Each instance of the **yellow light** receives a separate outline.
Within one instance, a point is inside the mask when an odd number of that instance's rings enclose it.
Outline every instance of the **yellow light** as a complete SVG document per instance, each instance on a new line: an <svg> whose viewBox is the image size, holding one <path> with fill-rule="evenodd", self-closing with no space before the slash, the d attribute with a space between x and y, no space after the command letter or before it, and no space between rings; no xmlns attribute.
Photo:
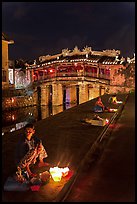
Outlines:
<svg viewBox="0 0 137 204"><path fill-rule="evenodd" d="M110 108L110 111L115 112L118 110L116 109Z"/></svg>
<svg viewBox="0 0 137 204"><path fill-rule="evenodd" d="M106 117L106 124L110 123L109 122L109 121Z"/></svg>
<svg viewBox="0 0 137 204"><path fill-rule="evenodd" d="M67 174L68 176L69 168L68 167L62 168L56 167L52 167L54 168L50 168L50 170L49 170L52 177L55 182L57 182L61 180L62 176L65 177Z"/></svg>
<svg viewBox="0 0 137 204"><path fill-rule="evenodd" d="M68 176L69 168L67 167L63 168L61 168L62 175L64 178L67 174Z"/></svg>
<svg viewBox="0 0 137 204"><path fill-rule="evenodd" d="M123 101L118 101L115 103L121 104L122 102Z"/></svg>
<svg viewBox="0 0 137 204"><path fill-rule="evenodd" d="M56 167L52 167L54 168L50 168L50 170L49 170L52 177L55 182L56 182L60 181L62 177L62 173L60 169L61 168Z"/></svg>
<svg viewBox="0 0 137 204"><path fill-rule="evenodd" d="M12 104L14 102L14 98L12 98Z"/></svg>

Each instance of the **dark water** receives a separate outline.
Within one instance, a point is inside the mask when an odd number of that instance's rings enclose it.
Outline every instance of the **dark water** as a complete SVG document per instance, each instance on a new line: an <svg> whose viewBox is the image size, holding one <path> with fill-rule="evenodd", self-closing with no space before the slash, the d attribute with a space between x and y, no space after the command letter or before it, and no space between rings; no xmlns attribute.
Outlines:
<svg viewBox="0 0 137 204"><path fill-rule="evenodd" d="M44 119L48 117L59 113L64 111L64 110L68 109L77 105L78 104L71 104L67 103L61 106L36 106L20 108L15 110L8 111L4 111L2 114L2 135L4 135L4 133L9 132L15 131L23 127L28 123L32 122L36 122L40 120Z"/></svg>

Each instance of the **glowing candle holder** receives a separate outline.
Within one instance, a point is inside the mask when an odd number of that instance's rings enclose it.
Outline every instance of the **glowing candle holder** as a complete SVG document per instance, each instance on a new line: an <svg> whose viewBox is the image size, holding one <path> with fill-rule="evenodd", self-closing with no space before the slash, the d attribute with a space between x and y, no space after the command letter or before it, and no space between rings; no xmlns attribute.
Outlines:
<svg viewBox="0 0 137 204"><path fill-rule="evenodd" d="M115 102L118 104L122 104L124 102L120 101Z"/></svg>
<svg viewBox="0 0 137 204"><path fill-rule="evenodd" d="M52 167L54 168L50 168L50 170L49 170L52 177L55 182L56 182L60 181L62 177L62 173L60 168L56 167Z"/></svg>
<svg viewBox="0 0 137 204"><path fill-rule="evenodd" d="M69 169L68 167L64 167L66 168L61 168L62 176L64 177L68 175Z"/></svg>
<svg viewBox="0 0 137 204"><path fill-rule="evenodd" d="M109 111L112 112L117 112L117 109L110 108Z"/></svg>
<svg viewBox="0 0 137 204"><path fill-rule="evenodd" d="M109 122L109 121L106 117L106 124L110 123Z"/></svg>
<svg viewBox="0 0 137 204"><path fill-rule="evenodd" d="M52 177L55 182L61 181L61 178L67 176L69 171L69 168L68 167L62 168L56 167L52 167L54 168L50 168L50 170L49 170Z"/></svg>

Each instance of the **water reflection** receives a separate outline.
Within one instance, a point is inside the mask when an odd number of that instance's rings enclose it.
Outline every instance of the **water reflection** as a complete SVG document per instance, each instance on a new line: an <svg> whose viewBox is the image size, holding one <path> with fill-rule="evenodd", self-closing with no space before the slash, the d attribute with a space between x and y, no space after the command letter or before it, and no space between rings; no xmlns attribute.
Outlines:
<svg viewBox="0 0 137 204"><path fill-rule="evenodd" d="M37 107L37 106L21 108L16 110L6 111L5 110L2 114L2 135L7 132L11 132L19 129L25 126L27 123L34 122L44 119L48 117L59 113L64 111L64 110L68 109L77 105L78 104L71 104L67 103L61 106L49 106L51 107L45 106L41 106Z"/></svg>

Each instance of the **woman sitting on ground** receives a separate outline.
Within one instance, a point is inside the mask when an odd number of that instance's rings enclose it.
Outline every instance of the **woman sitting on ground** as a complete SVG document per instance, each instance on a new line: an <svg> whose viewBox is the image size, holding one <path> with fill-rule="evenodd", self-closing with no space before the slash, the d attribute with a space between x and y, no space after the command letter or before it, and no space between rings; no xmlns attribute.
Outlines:
<svg viewBox="0 0 137 204"><path fill-rule="evenodd" d="M94 111L97 112L103 112L105 108L105 107L101 99L101 97L98 97L94 107Z"/></svg>
<svg viewBox="0 0 137 204"><path fill-rule="evenodd" d="M32 173L30 169L30 166L36 163L37 159L39 159L38 167L44 166L48 166L49 164L44 162L44 158L45 158L48 156L46 151L43 145L42 146L42 141L38 138L36 137L34 133L35 133L34 125L32 124L27 124L24 129L24 134L20 136L20 139L17 145L16 154L16 158L17 172L15 173L19 174L23 172L23 171L27 171L27 172L30 177L34 177L37 175L33 173Z"/></svg>

